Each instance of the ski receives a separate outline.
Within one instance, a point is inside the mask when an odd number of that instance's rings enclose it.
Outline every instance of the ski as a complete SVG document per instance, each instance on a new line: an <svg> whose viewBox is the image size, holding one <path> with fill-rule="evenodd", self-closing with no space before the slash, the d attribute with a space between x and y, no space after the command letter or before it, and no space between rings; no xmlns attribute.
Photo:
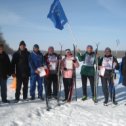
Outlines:
<svg viewBox="0 0 126 126"><path fill-rule="evenodd" d="M58 62L58 94L57 98L58 106L60 106L60 102L61 92L61 66L62 52L62 48L63 46L59 43L61 48L59 57Z"/></svg>
<svg viewBox="0 0 126 126"><path fill-rule="evenodd" d="M44 82L45 92L46 103L46 107L47 111L50 111L51 107L49 105L49 101L47 93L47 89L46 78L44 78Z"/></svg>
<svg viewBox="0 0 126 126"><path fill-rule="evenodd" d="M99 78L98 65L98 57L97 56L98 52L98 48L99 44L96 44L95 57L96 66L95 69L95 76L94 89L94 93L95 97L94 95L95 99L93 99L94 103L97 103L98 101L98 88Z"/></svg>
<svg viewBox="0 0 126 126"><path fill-rule="evenodd" d="M76 68L74 68L73 79L73 83L75 86L75 96L77 102L77 93L76 80ZM74 59L76 59L76 47L73 43L74 56Z"/></svg>
<svg viewBox="0 0 126 126"><path fill-rule="evenodd" d="M68 98L68 102L71 102L72 101L73 91L75 87L75 98L77 102L77 94L76 81L76 69L74 67L73 74L73 82L70 88ZM76 59L76 47L73 43L73 51L74 59Z"/></svg>

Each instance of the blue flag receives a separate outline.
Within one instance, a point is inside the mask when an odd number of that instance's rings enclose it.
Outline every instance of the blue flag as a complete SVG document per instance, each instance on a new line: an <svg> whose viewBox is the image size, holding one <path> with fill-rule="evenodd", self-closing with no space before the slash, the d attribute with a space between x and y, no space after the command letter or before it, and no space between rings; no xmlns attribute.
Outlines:
<svg viewBox="0 0 126 126"><path fill-rule="evenodd" d="M55 27L56 28L61 30L65 27L64 26L68 21L64 11L61 4L59 0L54 0L54 1L51 6L50 9L49 13L47 17L54 23Z"/></svg>

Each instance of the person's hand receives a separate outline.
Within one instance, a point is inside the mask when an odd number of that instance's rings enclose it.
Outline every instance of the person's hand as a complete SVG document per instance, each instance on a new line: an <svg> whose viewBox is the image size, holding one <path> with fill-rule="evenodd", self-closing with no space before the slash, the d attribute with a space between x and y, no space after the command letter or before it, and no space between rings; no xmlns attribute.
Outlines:
<svg viewBox="0 0 126 126"><path fill-rule="evenodd" d="M15 76L16 78L16 74L12 74L13 79Z"/></svg>
<svg viewBox="0 0 126 126"><path fill-rule="evenodd" d="M67 71L67 68L64 68L64 71Z"/></svg>
<svg viewBox="0 0 126 126"><path fill-rule="evenodd" d="M81 52L79 48L76 48L76 52L80 53Z"/></svg>
<svg viewBox="0 0 126 126"><path fill-rule="evenodd" d="M73 58L73 63L76 63L77 61L76 57L74 60Z"/></svg>
<svg viewBox="0 0 126 126"><path fill-rule="evenodd" d="M34 72L39 75L41 73L37 70Z"/></svg>
<svg viewBox="0 0 126 126"><path fill-rule="evenodd" d="M105 67L102 66L99 66L98 68L99 70Z"/></svg>
<svg viewBox="0 0 126 126"><path fill-rule="evenodd" d="M117 65L117 63L115 61L113 64L114 69Z"/></svg>

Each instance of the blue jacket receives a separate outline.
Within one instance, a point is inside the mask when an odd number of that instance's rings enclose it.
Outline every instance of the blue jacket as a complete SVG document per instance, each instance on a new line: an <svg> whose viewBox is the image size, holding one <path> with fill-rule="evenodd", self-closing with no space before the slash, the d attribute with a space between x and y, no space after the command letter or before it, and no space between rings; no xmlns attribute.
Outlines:
<svg viewBox="0 0 126 126"><path fill-rule="evenodd" d="M44 65L45 64L44 61L44 57L42 53L41 52L35 53L34 51L30 54L29 59L29 63L30 67L31 75L34 75L36 70L38 70L36 69Z"/></svg>

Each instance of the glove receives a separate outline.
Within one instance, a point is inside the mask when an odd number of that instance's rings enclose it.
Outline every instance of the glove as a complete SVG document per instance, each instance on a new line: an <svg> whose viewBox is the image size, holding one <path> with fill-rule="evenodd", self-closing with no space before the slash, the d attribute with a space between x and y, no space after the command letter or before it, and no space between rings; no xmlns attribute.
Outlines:
<svg viewBox="0 0 126 126"><path fill-rule="evenodd" d="M73 63L76 63L77 59L75 59L74 58Z"/></svg>
<svg viewBox="0 0 126 126"><path fill-rule="evenodd" d="M15 76L16 78L16 74L12 74L13 79Z"/></svg>
<svg viewBox="0 0 126 126"><path fill-rule="evenodd" d="M67 68L64 68L64 71L67 71Z"/></svg>

